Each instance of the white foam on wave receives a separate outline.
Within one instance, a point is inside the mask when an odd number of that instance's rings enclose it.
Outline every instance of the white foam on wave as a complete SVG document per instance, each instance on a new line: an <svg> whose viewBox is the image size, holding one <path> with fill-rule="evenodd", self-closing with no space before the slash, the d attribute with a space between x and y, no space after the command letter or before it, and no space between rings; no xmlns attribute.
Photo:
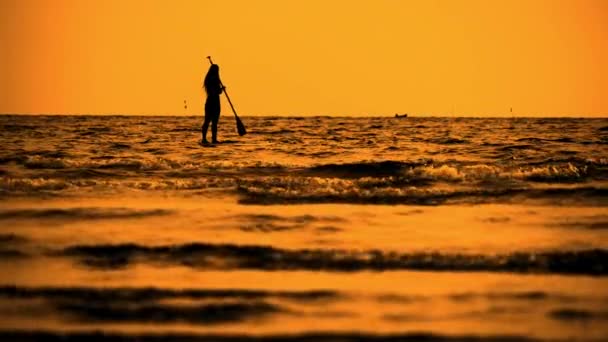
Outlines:
<svg viewBox="0 0 608 342"><path fill-rule="evenodd" d="M571 163L568 163L564 165L549 165L537 167L523 168L519 168L511 173L514 178L526 180L551 182L552 181L575 181L583 179L587 176L588 168L587 166L576 166Z"/></svg>

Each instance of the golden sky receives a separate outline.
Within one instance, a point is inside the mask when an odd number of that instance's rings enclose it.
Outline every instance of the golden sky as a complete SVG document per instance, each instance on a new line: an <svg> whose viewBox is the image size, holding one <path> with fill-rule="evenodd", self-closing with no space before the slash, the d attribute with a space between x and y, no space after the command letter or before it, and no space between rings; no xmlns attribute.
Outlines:
<svg viewBox="0 0 608 342"><path fill-rule="evenodd" d="M407 112L413 115L464 115L487 116L508 115L511 106L515 115L540 116L608 116L608 0L602 0L295 0L165 0L0 0L0 113L162 114L202 115L204 96L200 86L208 65L206 56L211 55L220 66L220 74L240 115L390 115ZM230 109L224 102L223 113L228 114Z"/></svg>

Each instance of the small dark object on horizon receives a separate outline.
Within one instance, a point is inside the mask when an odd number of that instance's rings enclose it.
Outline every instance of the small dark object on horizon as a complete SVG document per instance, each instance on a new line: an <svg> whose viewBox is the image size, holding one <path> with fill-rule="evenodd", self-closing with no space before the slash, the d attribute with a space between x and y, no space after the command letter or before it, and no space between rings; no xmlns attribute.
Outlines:
<svg viewBox="0 0 608 342"><path fill-rule="evenodd" d="M395 114L395 118L407 118L408 116L408 114L406 113L404 114Z"/></svg>

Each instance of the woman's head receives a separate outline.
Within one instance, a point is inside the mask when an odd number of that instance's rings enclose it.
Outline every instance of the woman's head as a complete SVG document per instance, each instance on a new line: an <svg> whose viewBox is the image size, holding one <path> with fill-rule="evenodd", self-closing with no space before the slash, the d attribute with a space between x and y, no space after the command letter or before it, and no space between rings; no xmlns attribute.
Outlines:
<svg viewBox="0 0 608 342"><path fill-rule="evenodd" d="M219 75L219 65L217 64L211 64L211 65L208 71L208 75L210 73L214 73L218 75Z"/></svg>
<svg viewBox="0 0 608 342"><path fill-rule="evenodd" d="M209 93L209 89L214 89L219 87L219 66L216 64L212 64L209 69L204 80L204 86L207 92L208 93Z"/></svg>

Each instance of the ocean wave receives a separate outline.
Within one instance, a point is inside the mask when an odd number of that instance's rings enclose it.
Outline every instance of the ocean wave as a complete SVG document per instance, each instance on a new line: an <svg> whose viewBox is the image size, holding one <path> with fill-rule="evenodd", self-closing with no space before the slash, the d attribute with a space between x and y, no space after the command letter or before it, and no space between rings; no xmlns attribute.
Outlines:
<svg viewBox="0 0 608 342"><path fill-rule="evenodd" d="M112 127L110 126L92 126L87 128L88 131L96 133L108 133L112 131Z"/></svg>
<svg viewBox="0 0 608 342"><path fill-rule="evenodd" d="M235 176L280 175L285 172L295 176L305 176L345 178L381 177L396 176L417 177L449 181L476 180L491 177L509 179L519 179L538 182L580 182L589 179L606 179L606 167L608 162L606 158L552 157L542 160L521 161L508 163L477 163L461 161L435 161L431 159L363 161L344 163L332 163L309 165L238 159L211 160L175 159L156 156L145 158L135 156L117 157L108 154L82 159L61 158L61 154L45 153L38 155L16 155L0 157L0 163L15 162L30 170L34 170L38 177L61 177L60 170L101 172L110 171L121 177L135 177L146 172L153 172L157 175L169 177L194 177L198 175L219 176ZM312 156L333 156L338 154L328 151L315 151Z"/></svg>
<svg viewBox="0 0 608 342"><path fill-rule="evenodd" d="M37 155L18 156L12 156L0 157L0 163L16 162L28 169L39 170L49 169L54 170L62 169L79 170L91 170L96 171L100 170L133 171L151 171L184 172L206 170L210 172L245 172L249 171L253 173L266 170L275 171L283 169L300 167L296 165L258 161L250 162L242 160L195 161L190 159L174 159L158 157L141 158L137 156L121 157L110 155L99 155L84 159L72 159L53 156ZM121 148L130 148L123 144Z"/></svg>
<svg viewBox="0 0 608 342"><path fill-rule="evenodd" d="M287 129L269 130L263 130L257 129L259 130L255 130L254 134L267 135L288 135L296 133L296 131L291 129Z"/></svg>
<svg viewBox="0 0 608 342"><path fill-rule="evenodd" d="M401 303L406 304L446 299L452 302L464 303L477 301L481 299L491 301L500 300L532 302L548 301L567 304L583 301L607 300L603 297L584 296L537 290L523 291L460 292L449 293L444 295L414 295L391 292L367 295L368 294L346 292L330 289L294 290L266 290L243 288L189 288L177 289L153 287L93 287L71 286L66 287L48 286L37 287L9 285L2 285L0 289L0 298L13 299L36 299L99 302L165 302L175 300L265 300L278 300L302 304L323 304L333 301L351 300L353 296L364 297L380 303Z"/></svg>
<svg viewBox="0 0 608 342"><path fill-rule="evenodd" d="M388 293L376 294L341 292L334 290L306 290L302 291L235 289L179 289L126 287L122 288L106 287L36 287L0 286L0 301L9 301L18 310L13 310L12 314L27 315L34 310L74 323L152 323L161 324L184 323L207 326L216 324L243 323L254 319L258 321L270 315L305 316L315 316L322 319L330 314L347 315L352 313L345 312L311 311L310 308L335 305L356 299L371 300L381 305L390 304L397 304L401 307L418 303L433 305L433 301L448 301L455 305L468 306L472 302L483 300L492 302L505 301L533 304L543 302L560 305L545 314L550 318L560 320L607 320L606 312L575 308L567 306L577 302L597 300L597 298L566 295L542 291L480 293L476 292L456 293L429 296L425 295ZM395 314L384 314L383 318L389 320L413 319L426 321L429 317ZM490 306L489 313L495 312L495 306Z"/></svg>
<svg viewBox="0 0 608 342"><path fill-rule="evenodd" d="M38 194L42 191L58 191L66 189L73 186L86 186L87 181L78 181L74 182L58 179L32 178L15 178L2 176L0 179L0 193L11 194L17 193L30 194Z"/></svg>
<svg viewBox="0 0 608 342"><path fill-rule="evenodd" d="M113 142L112 144L111 142L110 148L113 149L118 150L131 149L132 147L130 144L118 142Z"/></svg>
<svg viewBox="0 0 608 342"><path fill-rule="evenodd" d="M287 231L301 229L309 227L313 223L343 223L347 222L346 219L335 216L317 216L309 215L287 216L283 216L264 214L241 214L234 217L241 222L240 229L247 232L268 232ZM340 229L332 226L319 227L324 232L334 232Z"/></svg>
<svg viewBox="0 0 608 342"><path fill-rule="evenodd" d="M577 158L558 161L550 160L541 165L537 164L518 166L510 166L486 164L476 164L445 162L435 162L428 160L414 161L410 162L404 161L392 161L366 162L339 164L324 164L307 168L301 174L310 176L323 177L353 178L399 176L408 178L412 181L419 179L447 181L471 181L484 180L488 178L515 179L540 182L579 182L591 178L600 177L605 174L605 160L586 160L582 162Z"/></svg>
<svg viewBox="0 0 608 342"><path fill-rule="evenodd" d="M111 219L140 218L152 216L160 216L172 214L173 210L163 209L141 209L119 208L107 208L84 207L80 208L52 208L30 209L0 209L0 220L25 219L70 219L74 220Z"/></svg>
<svg viewBox="0 0 608 342"><path fill-rule="evenodd" d="M462 292L448 295L448 298L453 301L460 302L472 302L481 299L493 300L538 301L547 301L547 300L565 303L572 303L581 300L590 300L594 301L598 298L588 297L586 298L568 294L547 292L548 291L524 291L520 292L489 292L485 293L471 292Z"/></svg>
<svg viewBox="0 0 608 342"><path fill-rule="evenodd" d="M0 340L7 341L31 342L38 341L61 341L65 342L80 341L93 341L100 342L110 341L127 342L131 341L144 342L162 342L166 341L197 342L273 342L281 341L290 342L303 342L307 341L324 342L393 342L397 341L408 342L461 342L465 341L474 342L542 342L542 339L512 335L452 335L427 332L419 332L392 334L378 334L359 332L313 332L294 334L255 335L239 334L209 334L211 335L178 333L168 334L155 333L151 334L129 334L113 332L88 331L70 332L43 331L37 330L32 331L6 330L0 330Z"/></svg>
<svg viewBox="0 0 608 342"><path fill-rule="evenodd" d="M521 137L523 138L514 139L517 141L521 141L537 143L538 143L543 141L547 139L545 139L537 137Z"/></svg>
<svg viewBox="0 0 608 342"><path fill-rule="evenodd" d="M535 143L550 142L571 143L577 143L575 142L577 141L570 137L549 138L528 137L526 137L522 138L516 139L516 141L525 142L531 142Z"/></svg>
<svg viewBox="0 0 608 342"><path fill-rule="evenodd" d="M353 178L369 176L374 176L378 177L394 175L398 175L402 173L404 169L409 168L423 164L425 162L411 162L389 161L369 162L363 162L339 164L324 164L315 166L308 168L304 171L304 174L314 175L318 176L323 175L329 175L333 177Z"/></svg>
<svg viewBox="0 0 608 342"><path fill-rule="evenodd" d="M283 178L271 182L263 183L258 180L253 184L243 184L239 185L240 203L245 204L286 204L321 203L382 204L438 205L445 204L470 203L509 203L527 200L535 200L553 203L567 203L576 201L580 203L605 205L608 198L608 189L595 187L538 188L514 187L441 188L413 186L394 186L394 178L387 181L369 180L351 181L338 179L310 178L302 180L296 179Z"/></svg>
<svg viewBox="0 0 608 342"><path fill-rule="evenodd" d="M519 252L501 255L430 253L410 253L384 252L377 250L361 251L330 249L312 249L290 250L261 245L248 245L193 243L192 244L159 246L147 246L135 244L101 245L75 245L56 252L55 255L74 258L83 265L94 268L110 269L123 268L135 263L175 264L202 269L255 269L272 271L283 270L346 271L388 271L392 270L475 271L502 272L580 274L603 276L608 275L608 251L600 249L572 251L534 252Z"/></svg>
<svg viewBox="0 0 608 342"><path fill-rule="evenodd" d="M23 155L9 154L6 155L4 155L0 156L0 164L7 164L13 162L20 164L24 164L27 160L27 156Z"/></svg>
<svg viewBox="0 0 608 342"><path fill-rule="evenodd" d="M550 141L557 142L570 143L574 143L577 142L573 139L569 137L562 137L560 138L553 139Z"/></svg>
<svg viewBox="0 0 608 342"><path fill-rule="evenodd" d="M365 179L351 180L335 178L322 178L314 177L300 178L282 177L270 179L257 179L249 181L240 180L238 190L241 197L239 202L245 204L332 203L355 203L396 204L400 203L407 204L425 204L429 205L442 203L456 195L455 191L421 188L414 186L406 187L405 184L412 184L408 179ZM425 185L421 183L414 183L413 185Z"/></svg>
<svg viewBox="0 0 608 342"><path fill-rule="evenodd" d="M18 249L12 248L10 248L0 247L0 260L5 259L19 259L24 258L28 256L28 254Z"/></svg>
<svg viewBox="0 0 608 342"><path fill-rule="evenodd" d="M258 320L270 314L284 313L297 314L290 306L305 304L325 303L342 298L342 294L332 290L280 291L241 289L186 289L176 290L160 288L104 288L82 287L31 287L1 286L0 291L0 299L7 299L18 305L22 300L31 303L32 299L52 312L71 321L101 323L186 323L200 325L235 323L246 321L253 318Z"/></svg>
<svg viewBox="0 0 608 342"><path fill-rule="evenodd" d="M608 311L598 311L586 310L575 308L560 308L552 310L548 315L550 318L562 321L579 321L602 320L608 320Z"/></svg>
<svg viewBox="0 0 608 342"><path fill-rule="evenodd" d="M0 177L0 195L9 196L21 195L26 196L40 196L59 195L63 193L73 193L82 190L87 190L99 192L102 191L139 190L168 191L172 190L177 191L227 189L235 189L237 181L231 178L212 178L180 179L158 179L150 178L149 180L143 179L94 179L103 176L96 173L92 175L90 171L80 170L75 172L78 174L87 174L94 178L89 179L85 178L72 180L67 177L71 172L66 173L66 179L58 178L53 178L49 179L43 178L24 178ZM107 174L103 178L111 178Z"/></svg>
<svg viewBox="0 0 608 342"><path fill-rule="evenodd" d="M124 174L117 174L107 170L103 170L84 168L72 168L70 169L61 169L55 170L51 173L46 173L47 179L62 179L69 180L73 183L78 185L80 181L86 180L88 182L83 186L87 186L96 182L91 179L98 179L103 178L108 179L113 178L124 177Z"/></svg>
<svg viewBox="0 0 608 342"><path fill-rule="evenodd" d="M608 229L608 215L595 215L591 216L584 216L571 218L567 218L564 220L556 223L548 224L548 226L556 226L575 229L580 229L601 230Z"/></svg>
<svg viewBox="0 0 608 342"><path fill-rule="evenodd" d="M521 167L527 167L534 166L532 167L547 166L564 165L571 164L576 166L597 167L608 166L608 159L600 157L587 157L583 158L578 156L553 156L537 160L527 161L522 164Z"/></svg>
<svg viewBox="0 0 608 342"><path fill-rule="evenodd" d="M518 150L533 149L537 148L533 145L527 144L512 144L510 145L506 145L498 148L496 149L500 151L504 151L508 152L512 150Z"/></svg>
<svg viewBox="0 0 608 342"><path fill-rule="evenodd" d="M27 241L27 239L19 235L17 235L13 233L8 233L10 234L0 234L0 246L7 244L23 243L23 242Z"/></svg>
<svg viewBox="0 0 608 342"><path fill-rule="evenodd" d="M462 144L467 144L470 142L467 140L454 137L445 137L443 138L436 138L429 140L429 142L437 144L445 145Z"/></svg>
<svg viewBox="0 0 608 342"><path fill-rule="evenodd" d="M200 132L201 128L199 127L176 127L169 130L172 132Z"/></svg>
<svg viewBox="0 0 608 342"><path fill-rule="evenodd" d="M89 301L75 302L60 302L53 305L56 310L76 321L82 322L127 323L154 323L158 324L177 323L185 323L203 325L232 323L245 321L249 319L260 319L270 314L275 314L287 310L278 305L262 301L252 302L226 302L204 303L181 305L171 305L152 302L119 302L113 301L93 302Z"/></svg>
<svg viewBox="0 0 608 342"><path fill-rule="evenodd" d="M11 233L7 234L0 234L0 259L17 259L26 257L30 254L23 250L23 246L28 240L22 236Z"/></svg>
<svg viewBox="0 0 608 342"><path fill-rule="evenodd" d="M531 181L542 182L577 182L586 179L588 176L588 170L587 166L576 166L568 162L566 165L550 165L542 167L521 168L513 172L513 177Z"/></svg>
<svg viewBox="0 0 608 342"><path fill-rule="evenodd" d="M23 166L30 169L61 169L69 167L69 164L65 161L58 158L54 158L33 156L28 158L23 162Z"/></svg>
<svg viewBox="0 0 608 342"><path fill-rule="evenodd" d="M28 156L21 164L28 169L85 169L89 170L102 169L112 169L130 171L160 170L169 169L177 165L170 160L160 158L152 159L119 158L110 156L110 158L101 157L93 158L89 160L78 160L34 155L36 156Z"/></svg>
<svg viewBox="0 0 608 342"><path fill-rule="evenodd" d="M552 171L536 170L529 172L521 172L514 177L504 175L492 167L478 166L459 169L444 165L439 167L424 167L412 169L400 176L349 178L299 176L295 173L283 173L275 176L226 174L221 176L205 171L193 172L191 178L181 175L177 178L157 177L140 178L134 177L118 178L114 175L100 174L96 171L60 171L63 175L59 178L16 178L9 176L0 176L0 196L51 196L65 194L77 194L82 191L106 192L127 191L198 191L202 193L234 195L240 198L241 203L252 204L311 203L345 203L410 204L433 205L455 203L476 203L505 202L529 199L536 200L545 200L556 203L578 201L582 203L605 203L608 190L600 184L586 185L577 170L572 169L572 175L557 174ZM581 183L577 186L570 184L561 186L549 185L541 187L530 185L530 179L543 183L553 183L547 180L560 179L559 183ZM69 175L83 175L87 177L70 179Z"/></svg>
<svg viewBox="0 0 608 342"><path fill-rule="evenodd" d="M0 130L2 130L8 132L21 133L24 131L30 131L35 130L39 128L40 127L35 125L21 124L2 124Z"/></svg>
<svg viewBox="0 0 608 342"><path fill-rule="evenodd" d="M120 288L72 287L23 287L11 285L0 286L0 298L23 299L45 298L54 299L71 299L85 301L125 301L129 302L148 301L158 301L172 299L237 299L260 300L276 298L277 299L301 302L338 299L346 295L333 290L306 290L300 291L240 289L202 289L198 288L186 289L176 289L149 287L142 288L124 287Z"/></svg>

